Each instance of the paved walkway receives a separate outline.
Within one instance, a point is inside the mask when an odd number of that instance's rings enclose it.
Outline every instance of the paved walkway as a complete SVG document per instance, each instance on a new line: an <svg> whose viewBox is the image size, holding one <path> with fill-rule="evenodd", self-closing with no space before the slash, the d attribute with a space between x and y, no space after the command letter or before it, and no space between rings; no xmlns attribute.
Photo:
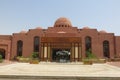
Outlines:
<svg viewBox="0 0 120 80"><path fill-rule="evenodd" d="M1 66L12 64L17 62L13 61L4 60L1 64L0 62L0 66Z"/></svg>
<svg viewBox="0 0 120 80"><path fill-rule="evenodd" d="M0 75L19 75L34 76L78 76L87 77L85 76L90 77L120 77L120 68L118 67L107 64L99 64L87 65L83 65L83 64L79 62L75 63L76 62L72 63L58 63L42 62L38 63L40 64L36 64L22 63L17 63L1 66L0 67Z"/></svg>
<svg viewBox="0 0 120 80"><path fill-rule="evenodd" d="M106 63L114 66L120 67L120 62L119 61L117 62L108 62Z"/></svg>

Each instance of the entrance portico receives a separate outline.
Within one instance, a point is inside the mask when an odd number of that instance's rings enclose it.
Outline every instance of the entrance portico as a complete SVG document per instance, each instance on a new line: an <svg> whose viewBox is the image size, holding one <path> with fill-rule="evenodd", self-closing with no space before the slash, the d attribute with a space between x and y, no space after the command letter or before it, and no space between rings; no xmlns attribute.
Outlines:
<svg viewBox="0 0 120 80"><path fill-rule="evenodd" d="M60 51L64 50L70 52L70 53L68 57L69 61L80 61L81 59L81 38L75 37L41 37L41 43L40 47L41 45L40 56L41 60L48 61L56 61L58 57L57 57L56 53L58 52L56 51ZM59 61L63 56L60 58L59 56ZM64 52L63 54L65 54Z"/></svg>

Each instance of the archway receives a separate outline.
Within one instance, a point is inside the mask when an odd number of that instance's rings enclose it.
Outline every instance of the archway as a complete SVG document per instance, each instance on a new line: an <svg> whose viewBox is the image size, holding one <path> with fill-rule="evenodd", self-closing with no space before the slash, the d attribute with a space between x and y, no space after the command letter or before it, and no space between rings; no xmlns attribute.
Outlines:
<svg viewBox="0 0 120 80"><path fill-rule="evenodd" d="M2 55L2 58L5 59L5 50L4 49L0 49L0 55Z"/></svg>
<svg viewBox="0 0 120 80"><path fill-rule="evenodd" d="M52 61L59 62L69 62L70 60L70 49L60 49L54 48L52 51Z"/></svg>

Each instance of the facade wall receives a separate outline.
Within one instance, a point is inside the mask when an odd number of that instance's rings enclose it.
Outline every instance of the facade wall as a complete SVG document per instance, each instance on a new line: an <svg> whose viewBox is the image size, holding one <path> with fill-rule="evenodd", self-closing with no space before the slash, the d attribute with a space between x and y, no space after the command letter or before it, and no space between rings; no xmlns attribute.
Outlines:
<svg viewBox="0 0 120 80"><path fill-rule="evenodd" d="M12 53L11 52L11 36L9 35L0 35L0 49L1 49L5 50L5 59L8 60L10 59Z"/></svg>
<svg viewBox="0 0 120 80"><path fill-rule="evenodd" d="M33 51L33 48L34 44L33 46L34 40L35 35L36 36L40 37L44 36L42 29L32 29L34 30L30 30L26 33L15 33L13 34L12 45L12 57L15 57L17 54L17 41L21 40L22 42L23 40L23 56L26 57L30 57Z"/></svg>
<svg viewBox="0 0 120 80"><path fill-rule="evenodd" d="M76 54L71 54L73 61L75 61L78 57L79 55L79 60L86 57L86 52L85 39L86 37L90 37L91 39L91 49L92 53L93 53L100 58L105 58L103 52L103 43L104 41L108 41L109 43L109 48L110 58L119 57L120 57L120 36L114 36L114 33L98 32L97 29L92 29L88 28L78 29L77 27L73 27L68 19L58 19L53 27L48 27L48 29L37 28L35 29L31 29L27 32L21 31L23 32L17 33L13 33L13 35L0 35L0 48L5 49L6 53L6 59L13 59L16 55L17 57L17 43L19 40L23 41L23 49L22 56L26 57L30 57L31 55L34 51L34 37L38 36L40 39L40 49L40 53L39 51L40 57L43 61L45 56L46 57L48 54L50 58L51 54L52 56L51 51L51 47L49 46L46 47L46 45L50 45L45 43L45 47L41 47L42 43L41 42L41 37L50 37L69 38L75 37L76 38L81 38L81 42L75 43L69 43L73 46L69 49L71 49L71 53L75 53ZM43 49L44 48L46 49ZM48 52L49 51L51 52Z"/></svg>
<svg viewBox="0 0 120 80"><path fill-rule="evenodd" d="M116 36L115 39L115 48L116 52L114 53L116 53L115 57L120 57L120 36Z"/></svg>

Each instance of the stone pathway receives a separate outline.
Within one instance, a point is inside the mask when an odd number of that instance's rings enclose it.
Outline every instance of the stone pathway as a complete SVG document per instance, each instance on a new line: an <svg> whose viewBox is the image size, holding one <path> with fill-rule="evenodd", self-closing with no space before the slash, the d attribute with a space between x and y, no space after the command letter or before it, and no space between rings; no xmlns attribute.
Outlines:
<svg viewBox="0 0 120 80"><path fill-rule="evenodd" d="M5 60L1 63L0 62L0 66L8 65L11 64L16 63L16 62Z"/></svg>
<svg viewBox="0 0 120 80"><path fill-rule="evenodd" d="M115 66L120 67L120 62L107 62L107 64Z"/></svg>
<svg viewBox="0 0 120 80"><path fill-rule="evenodd" d="M1 66L0 67L0 75L19 75L34 76L75 76L90 77L120 77L120 68L115 66L110 65L106 63L107 64L100 64L86 65L82 65L84 64L79 62L77 63L59 63L43 62L38 63L40 64L36 64L22 63L17 63Z"/></svg>

